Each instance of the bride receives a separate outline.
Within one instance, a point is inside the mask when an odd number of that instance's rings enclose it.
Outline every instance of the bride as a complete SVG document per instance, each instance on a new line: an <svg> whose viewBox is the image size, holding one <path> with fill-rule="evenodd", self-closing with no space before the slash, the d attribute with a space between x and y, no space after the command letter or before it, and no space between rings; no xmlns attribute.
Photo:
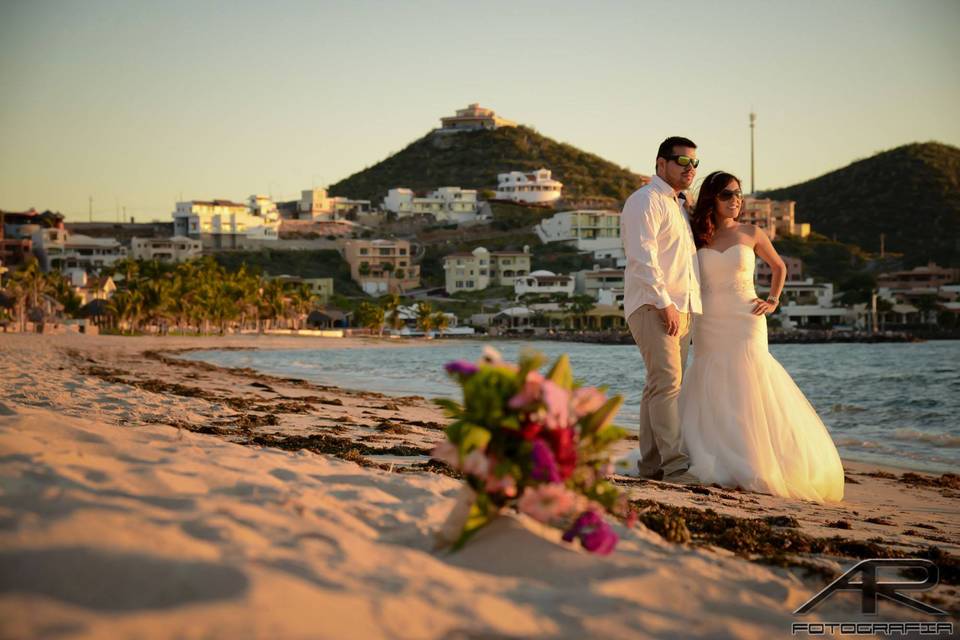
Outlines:
<svg viewBox="0 0 960 640"><path fill-rule="evenodd" d="M694 362L684 375L679 401L681 431L691 459L690 473L706 483L717 483L782 496L821 501L840 501L844 491L844 474L839 455L825 426L790 376L768 351L766 315L777 309L787 270L765 233L755 226L737 222L742 206L741 184L734 175L717 171L705 177L691 222L698 251L703 309L693 325ZM756 254L770 266L773 274L769 298L758 299L752 283Z"/></svg>

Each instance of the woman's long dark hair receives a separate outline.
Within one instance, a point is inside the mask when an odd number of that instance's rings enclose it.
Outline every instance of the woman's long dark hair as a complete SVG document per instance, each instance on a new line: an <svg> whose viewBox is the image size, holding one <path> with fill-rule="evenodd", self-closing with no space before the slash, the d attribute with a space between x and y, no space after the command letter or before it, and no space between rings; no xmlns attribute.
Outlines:
<svg viewBox="0 0 960 640"><path fill-rule="evenodd" d="M702 183L691 219L691 225L695 241L696 247L700 248L710 244L716 231L715 210L715 201L718 194L729 185L731 181L736 181L738 186L742 184L739 178L732 174L722 171L715 171L707 176Z"/></svg>

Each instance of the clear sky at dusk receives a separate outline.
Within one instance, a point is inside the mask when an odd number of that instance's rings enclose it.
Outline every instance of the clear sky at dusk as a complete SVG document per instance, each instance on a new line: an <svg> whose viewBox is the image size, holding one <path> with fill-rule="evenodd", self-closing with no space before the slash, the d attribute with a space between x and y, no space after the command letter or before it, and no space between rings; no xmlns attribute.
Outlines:
<svg viewBox="0 0 960 640"><path fill-rule="evenodd" d="M757 189L791 185L903 143L934 140L960 146L960 1L679 2L262 2L0 1L0 209L59 209L71 220L86 220L88 195L94 198L95 219L115 219L118 204L140 220L168 219L177 199L241 198L264 192L279 200L298 198L300 189L330 184L389 156L439 124L439 118L474 101L550 136L642 173L651 173L657 143L669 134L688 135L700 145L701 175L720 167L749 178L749 111L757 111Z"/></svg>

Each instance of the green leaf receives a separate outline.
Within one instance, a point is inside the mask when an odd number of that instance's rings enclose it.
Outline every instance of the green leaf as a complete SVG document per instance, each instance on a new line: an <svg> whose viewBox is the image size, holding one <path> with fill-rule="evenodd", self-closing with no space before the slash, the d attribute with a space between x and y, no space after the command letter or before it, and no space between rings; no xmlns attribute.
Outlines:
<svg viewBox="0 0 960 640"><path fill-rule="evenodd" d="M445 398L438 398L433 400L434 403L444 409L444 413L449 417L455 418L460 416L463 410L460 404L452 400Z"/></svg>
<svg viewBox="0 0 960 640"><path fill-rule="evenodd" d="M547 378L556 384L568 390L572 389L573 381L572 370L570 366L569 358L567 354L562 354L556 361L547 375Z"/></svg>
<svg viewBox="0 0 960 640"><path fill-rule="evenodd" d="M472 506L461 534L452 547L452 551L456 551L462 548L467 541L471 537L478 531L491 522L497 514L496 508L485 494L478 494Z"/></svg>
<svg viewBox="0 0 960 640"><path fill-rule="evenodd" d="M617 395L609 399L598 409L590 415L586 417L582 423L582 432L586 435L591 435L610 423L623 402L623 396Z"/></svg>
<svg viewBox="0 0 960 640"><path fill-rule="evenodd" d="M487 429L478 425L469 424L465 424L461 432L461 438L459 444L461 455L465 456L475 449L485 449L491 438L491 432Z"/></svg>

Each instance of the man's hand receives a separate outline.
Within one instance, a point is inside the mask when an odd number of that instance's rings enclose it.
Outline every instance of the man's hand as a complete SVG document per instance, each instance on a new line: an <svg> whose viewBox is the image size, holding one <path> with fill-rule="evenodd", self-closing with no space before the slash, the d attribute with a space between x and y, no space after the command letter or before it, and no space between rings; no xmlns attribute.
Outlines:
<svg viewBox="0 0 960 640"><path fill-rule="evenodd" d="M666 332L668 336L676 336L679 334L680 318L680 314L676 306L672 304L663 309L658 309L658 311Z"/></svg>

